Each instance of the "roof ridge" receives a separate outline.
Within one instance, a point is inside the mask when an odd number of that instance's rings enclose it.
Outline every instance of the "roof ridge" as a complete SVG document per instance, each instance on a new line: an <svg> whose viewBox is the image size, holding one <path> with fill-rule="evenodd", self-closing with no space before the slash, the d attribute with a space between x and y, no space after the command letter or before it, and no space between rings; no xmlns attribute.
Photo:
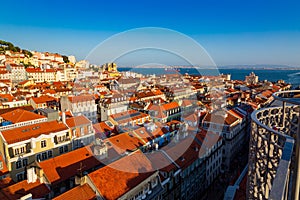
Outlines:
<svg viewBox="0 0 300 200"><path fill-rule="evenodd" d="M174 164L179 170L180 168L180 167L168 154L163 150L158 150L160 151Z"/></svg>

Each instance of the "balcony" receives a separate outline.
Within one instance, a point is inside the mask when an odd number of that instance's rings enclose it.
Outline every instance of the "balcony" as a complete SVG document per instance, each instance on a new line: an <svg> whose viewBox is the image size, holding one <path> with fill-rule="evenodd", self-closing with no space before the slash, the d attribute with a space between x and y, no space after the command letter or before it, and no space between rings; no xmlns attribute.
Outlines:
<svg viewBox="0 0 300 200"><path fill-rule="evenodd" d="M271 107L259 110L252 114L251 135L249 150L249 163L247 189L247 199L298 199L299 191L299 180L298 153L294 156L295 149L299 152L299 134L300 130L299 126L300 100L296 98L300 91L287 91L275 93L273 96L280 107ZM297 142L297 147L293 144Z"/></svg>

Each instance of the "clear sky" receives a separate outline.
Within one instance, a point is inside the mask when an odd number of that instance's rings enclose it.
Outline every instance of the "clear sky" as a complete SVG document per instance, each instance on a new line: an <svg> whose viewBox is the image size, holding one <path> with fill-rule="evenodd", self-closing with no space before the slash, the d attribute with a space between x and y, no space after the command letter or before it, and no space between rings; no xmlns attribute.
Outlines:
<svg viewBox="0 0 300 200"><path fill-rule="evenodd" d="M82 59L98 44L107 38L115 34L129 29L143 27L161 27L176 30L193 38L203 46L218 65L243 64L285 64L293 66L300 66L300 0L253 0L249 1L233 0L187 0L183 1L155 0L121 0L117 1L111 0L80 1L54 0L50 1L20 0L18 1L1 1L0 39L10 41L23 48L34 50L56 52L68 55L75 55L78 59Z"/></svg>

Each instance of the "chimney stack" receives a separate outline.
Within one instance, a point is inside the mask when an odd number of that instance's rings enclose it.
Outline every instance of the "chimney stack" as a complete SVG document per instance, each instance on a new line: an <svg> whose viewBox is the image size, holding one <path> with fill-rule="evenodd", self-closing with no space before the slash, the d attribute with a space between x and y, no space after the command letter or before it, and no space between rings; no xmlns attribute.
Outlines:
<svg viewBox="0 0 300 200"><path fill-rule="evenodd" d="M62 113L62 121L65 125L66 123L66 115L64 111Z"/></svg>

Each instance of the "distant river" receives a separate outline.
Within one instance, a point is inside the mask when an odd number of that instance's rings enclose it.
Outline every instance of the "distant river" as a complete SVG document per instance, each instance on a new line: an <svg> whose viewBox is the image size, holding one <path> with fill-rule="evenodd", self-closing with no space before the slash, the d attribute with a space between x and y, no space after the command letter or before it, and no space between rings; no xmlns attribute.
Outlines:
<svg viewBox="0 0 300 200"><path fill-rule="evenodd" d="M245 76L250 74L252 72L259 76L259 80L266 80L274 82L281 79L296 86L300 86L300 70L263 70L243 69L219 69L219 73L227 74L231 74L231 79L234 80L245 80ZM180 68L178 72L170 70L166 70L163 68L118 68L119 71L131 71L142 74L146 75L147 74L154 74L158 75L163 74L177 73L184 74L186 73L198 75L200 74L211 75L215 75L216 70L198 70L195 68Z"/></svg>

